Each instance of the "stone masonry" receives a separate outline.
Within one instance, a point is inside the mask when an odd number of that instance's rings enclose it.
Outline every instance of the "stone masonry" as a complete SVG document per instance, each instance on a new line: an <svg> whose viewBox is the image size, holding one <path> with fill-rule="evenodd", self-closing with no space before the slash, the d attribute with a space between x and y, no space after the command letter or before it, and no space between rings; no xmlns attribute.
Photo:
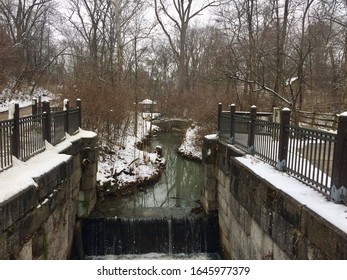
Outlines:
<svg viewBox="0 0 347 280"><path fill-rule="evenodd" d="M62 260L69 259L72 250L75 224L77 219L88 215L96 201L97 146L97 140L94 132L84 135L70 137L70 144L62 143L60 154L66 155L66 160L38 177L32 178L35 183L6 201L0 204L0 259L41 259Z"/></svg>
<svg viewBox="0 0 347 280"><path fill-rule="evenodd" d="M319 216L305 205L301 204L293 198L254 173L251 169L239 162L236 158L244 155L239 150L215 137L208 136L204 138L203 157L203 162L205 173L205 183L203 195L201 200L207 213L218 211L220 234L221 250L225 259L275 259L279 260L294 259L347 259L347 234L336 227L328 221Z"/></svg>

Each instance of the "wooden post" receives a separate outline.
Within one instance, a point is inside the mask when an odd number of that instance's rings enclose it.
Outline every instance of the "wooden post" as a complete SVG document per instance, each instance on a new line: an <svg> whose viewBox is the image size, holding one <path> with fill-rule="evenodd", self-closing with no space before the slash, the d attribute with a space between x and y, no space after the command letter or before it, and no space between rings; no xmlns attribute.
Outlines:
<svg viewBox="0 0 347 280"><path fill-rule="evenodd" d="M257 113L257 108L254 104L251 108L250 113L250 120L248 138L248 151L250 154L254 154L255 149L254 145L255 131L255 127L254 123L256 119Z"/></svg>
<svg viewBox="0 0 347 280"><path fill-rule="evenodd" d="M49 101L44 101L43 104L42 110L44 114L43 123L43 128L44 140L49 141L47 142L51 143L51 114L50 105Z"/></svg>
<svg viewBox="0 0 347 280"><path fill-rule="evenodd" d="M273 108L272 122L275 123L280 123L280 116L281 112L280 108L276 107ZM278 140L278 137L277 132L274 128L272 135L273 140L276 141Z"/></svg>
<svg viewBox="0 0 347 280"><path fill-rule="evenodd" d="M347 167L347 112L340 114L339 119L337 131L337 138L334 152L333 165L331 185L331 196L332 200L336 203L347 203L347 189L346 191L347 183L347 171L346 173Z"/></svg>
<svg viewBox="0 0 347 280"><path fill-rule="evenodd" d="M230 143L233 144L234 144L235 131L234 130L234 116L236 112L236 106L235 104L231 104L230 107Z"/></svg>
<svg viewBox="0 0 347 280"><path fill-rule="evenodd" d="M69 133L69 109L70 111L69 105L69 101L68 99L64 99L64 105L63 109L65 112L65 118L64 129L65 133Z"/></svg>
<svg viewBox="0 0 347 280"><path fill-rule="evenodd" d="M280 110L281 112L280 108L276 107L273 108L272 122L276 123L280 123Z"/></svg>
<svg viewBox="0 0 347 280"><path fill-rule="evenodd" d="M37 105L37 100L38 99L34 98L32 100L32 115L37 115L38 111L37 107L38 103Z"/></svg>
<svg viewBox="0 0 347 280"><path fill-rule="evenodd" d="M12 155L17 158L20 159L20 134L19 115L19 104L18 103L12 104L10 104L14 106L13 117L13 123L12 142Z"/></svg>
<svg viewBox="0 0 347 280"><path fill-rule="evenodd" d="M79 109L78 122L79 128L82 128L82 112L81 99L78 98L76 103L76 107Z"/></svg>
<svg viewBox="0 0 347 280"><path fill-rule="evenodd" d="M222 103L219 103L218 106L218 112L217 121L218 119L217 123L218 121L217 126L217 131L219 134L221 126L220 125L221 119L222 107Z"/></svg>
<svg viewBox="0 0 347 280"><path fill-rule="evenodd" d="M291 113L290 109L286 108L285 108L281 110L280 125L280 132L279 141L278 156L278 160L276 165L276 169L281 171L285 171L286 170L287 160L288 147L289 139L289 132L288 128L290 124L290 119Z"/></svg>

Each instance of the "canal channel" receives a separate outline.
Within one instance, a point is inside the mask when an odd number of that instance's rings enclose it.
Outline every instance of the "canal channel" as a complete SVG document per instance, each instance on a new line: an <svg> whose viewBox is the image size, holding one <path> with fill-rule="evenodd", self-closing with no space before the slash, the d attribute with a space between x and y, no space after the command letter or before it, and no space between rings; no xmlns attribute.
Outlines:
<svg viewBox="0 0 347 280"><path fill-rule="evenodd" d="M170 132L168 133L161 133L156 137L152 139L146 148L149 152L153 152L157 146L161 146L166 163L166 167L159 181L153 186L148 187L136 194L126 197L109 197L97 204L95 211L91 213L90 217L84 221L83 232L84 247L87 255L97 259L131 259L154 258L205 259L218 258L218 229L215 216L206 216L199 202L203 183L203 172L201 163L185 159L176 153L182 139L182 132Z"/></svg>

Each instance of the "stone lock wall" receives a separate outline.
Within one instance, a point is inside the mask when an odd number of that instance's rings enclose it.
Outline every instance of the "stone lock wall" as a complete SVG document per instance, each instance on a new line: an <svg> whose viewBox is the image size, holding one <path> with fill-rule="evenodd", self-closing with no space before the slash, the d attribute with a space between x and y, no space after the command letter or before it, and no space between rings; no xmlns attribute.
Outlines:
<svg viewBox="0 0 347 280"><path fill-rule="evenodd" d="M203 162L205 173L205 182L202 200L206 212L218 212L219 221L221 250L224 258L231 259L347 259L347 234L339 229L304 205L258 176L246 166L240 163L236 158L243 155L243 153L227 143L221 141L216 137L209 136L204 138L203 157Z"/></svg>
<svg viewBox="0 0 347 280"><path fill-rule="evenodd" d="M45 259L62 260L69 259L73 245L74 231L76 220L89 214L96 201L96 180L98 151L96 134L90 133L90 135L78 137L72 137L70 145L62 144L60 155L64 155L65 159L53 168L44 173L32 178L35 183L15 195L6 201L0 204L0 259Z"/></svg>

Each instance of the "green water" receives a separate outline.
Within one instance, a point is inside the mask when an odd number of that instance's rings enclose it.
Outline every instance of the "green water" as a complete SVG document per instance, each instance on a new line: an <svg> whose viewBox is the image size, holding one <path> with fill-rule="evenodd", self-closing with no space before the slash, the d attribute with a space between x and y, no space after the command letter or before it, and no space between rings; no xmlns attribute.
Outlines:
<svg viewBox="0 0 347 280"><path fill-rule="evenodd" d="M197 202L200 198L203 181L203 174L202 165L196 162L184 159L176 153L177 149L181 143L182 133L178 132L172 132L168 133L162 133L158 136L152 139L150 144L147 148L149 152L153 152L156 146L161 146L163 150L163 155L166 161L166 168L159 182L151 187L147 187L144 192L140 192L135 195L121 199L113 198L109 198L98 205L98 209L110 216L120 216L124 217L131 216L141 217L162 216L172 215L181 216L185 215L193 208L198 206Z"/></svg>

